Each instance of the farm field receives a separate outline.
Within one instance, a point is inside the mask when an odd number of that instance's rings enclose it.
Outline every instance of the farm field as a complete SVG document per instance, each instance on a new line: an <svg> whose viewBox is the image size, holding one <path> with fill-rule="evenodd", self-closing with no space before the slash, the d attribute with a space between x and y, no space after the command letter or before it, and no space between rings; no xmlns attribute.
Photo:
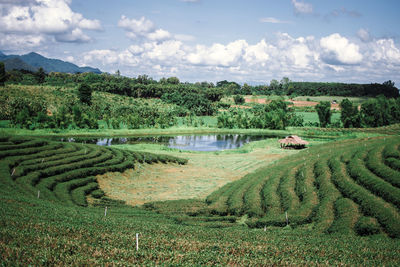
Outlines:
<svg viewBox="0 0 400 267"><path fill-rule="evenodd" d="M51 142L41 139L22 137L2 137L0 148L2 182L0 199L2 208L0 247L3 262L9 265L16 263L38 265L51 264L149 264L153 263L192 264L314 264L333 265L337 264L398 265L399 238L400 230L398 222L399 136L377 136L330 142L318 141L305 151L281 151L273 145L277 140L255 142L235 151L205 153L201 152L182 152L153 145L121 145L108 148L82 144ZM194 180L188 180L179 187L166 172L182 168L193 174L196 170L199 175L207 173L206 166L215 171L216 176L229 177L216 186L219 190L212 192L211 186L205 189L206 179L193 186ZM116 183L126 178L140 179L136 200L123 199L123 188L104 184L99 175ZM170 186L178 186L180 194L168 190L164 193L156 191L164 178ZM232 163L237 169L237 176L217 168L224 163L217 159L226 159L232 169ZM140 232L140 250L135 252L135 235ZM145 199L147 184L155 187L148 189L147 196L155 189L155 198ZM123 202L136 205L147 202L142 208L134 208ZM190 194L196 195L195 199L185 199ZM285 211L288 215L288 226L286 226ZM183 173L178 179L186 179ZM105 205L108 209L105 217Z"/></svg>
<svg viewBox="0 0 400 267"><path fill-rule="evenodd" d="M389 1L383 5L376 1L331 1L326 6L315 0L268 1L188 0L159 1L0 0L0 228L0 267L29 266L385 266L400 267L400 37L400 1Z"/></svg>

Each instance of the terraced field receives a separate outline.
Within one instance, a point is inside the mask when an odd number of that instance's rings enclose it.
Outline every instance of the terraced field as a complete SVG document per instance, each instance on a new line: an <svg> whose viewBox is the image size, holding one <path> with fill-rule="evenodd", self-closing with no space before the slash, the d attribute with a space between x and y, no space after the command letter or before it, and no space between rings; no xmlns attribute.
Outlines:
<svg viewBox="0 0 400 267"><path fill-rule="evenodd" d="M268 167L257 170L209 195L207 202L199 200L181 200L147 203L143 208L128 206L122 202L107 198L98 186L96 175L111 171L123 171L137 166L136 162L174 162L185 165L186 160L168 156L81 144L54 142L32 138L0 137L0 243L0 266L95 265L174 265L178 266L197 265L350 265L399 266L399 207L400 137L378 137L367 139L356 139L324 144L282 159ZM135 247L135 234L139 232L139 251ZM353 232L360 235L381 234L365 237L354 236ZM110 207L106 217L104 206ZM287 211L289 227L280 227L286 225Z"/></svg>
<svg viewBox="0 0 400 267"><path fill-rule="evenodd" d="M135 167L135 162L144 162L148 163L159 162L165 163L174 162L181 164L186 164L186 160L173 157L142 152L135 152L93 145L70 143L52 142L40 139L7 137L0 137L0 172L2 176L2 184L19 192L66 205L72 205L87 206L87 196L94 197L94 205L112 205L113 201L105 196L103 191L99 187L95 176L113 171L121 172Z"/></svg>
<svg viewBox="0 0 400 267"><path fill-rule="evenodd" d="M253 173L247 175L240 180L226 185L208 196L206 200L210 214L238 216L248 215L247 224L251 227L286 226L306 228L323 233L355 233L359 235L367 235L381 233L396 238L400 238L400 137L375 137L369 138L348 140L316 146L300 153L285 158L279 161L274 165L260 169Z"/></svg>

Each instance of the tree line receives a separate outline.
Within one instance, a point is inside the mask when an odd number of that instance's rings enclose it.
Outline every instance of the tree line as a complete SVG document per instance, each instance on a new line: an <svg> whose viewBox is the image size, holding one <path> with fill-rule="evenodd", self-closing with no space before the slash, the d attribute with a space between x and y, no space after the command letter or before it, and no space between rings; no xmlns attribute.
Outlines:
<svg viewBox="0 0 400 267"><path fill-rule="evenodd" d="M353 104L350 100L346 99L340 102L341 114L340 120L344 128L379 127L397 123L400 123L400 98L395 99L393 98L388 99L382 95L375 98L369 99L359 107ZM318 114L321 127L328 127L331 123L331 115L332 115L330 102L326 101L321 101L315 108Z"/></svg>
<svg viewBox="0 0 400 267"><path fill-rule="evenodd" d="M395 98L399 96L399 90L391 80L381 83L360 84L352 83L320 82L301 82L291 81L288 77L284 77L279 81L275 79L271 80L268 85L250 85L246 83L242 85L232 81L225 80L214 83L210 82L183 83L176 77L162 78L158 81L146 75L140 75L132 78L121 76L119 72L115 74L101 73L103 74L87 73L78 73L74 74L64 73L45 73L42 68L35 72L23 70L13 70L5 72L3 63L0 63L0 83L8 83L30 85L43 84L57 86L75 86L83 82L88 83L94 90L107 92L135 97L159 98L166 93L169 94L186 90L195 91L213 102L224 95L283 95L296 96L300 95L315 96L375 96L382 95Z"/></svg>

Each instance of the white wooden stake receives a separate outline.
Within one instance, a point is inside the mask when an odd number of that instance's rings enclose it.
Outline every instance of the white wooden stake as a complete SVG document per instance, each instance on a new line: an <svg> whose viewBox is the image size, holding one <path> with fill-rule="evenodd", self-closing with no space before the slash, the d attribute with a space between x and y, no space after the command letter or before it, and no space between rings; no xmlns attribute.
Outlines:
<svg viewBox="0 0 400 267"><path fill-rule="evenodd" d="M43 163L44 159L43 157L41 163Z"/></svg>
<svg viewBox="0 0 400 267"><path fill-rule="evenodd" d="M138 251L139 247L139 233L136 233L136 251Z"/></svg>
<svg viewBox="0 0 400 267"><path fill-rule="evenodd" d="M40 190L38 190L37 198L39 199L40 197Z"/></svg>
<svg viewBox="0 0 400 267"><path fill-rule="evenodd" d="M13 176L15 172L15 167L12 172L11 176Z"/></svg>
<svg viewBox="0 0 400 267"><path fill-rule="evenodd" d="M287 226L288 226L288 219L287 210L285 213Z"/></svg>
<svg viewBox="0 0 400 267"><path fill-rule="evenodd" d="M106 217L107 213L107 207L106 205L105 210L104 216Z"/></svg>
<svg viewBox="0 0 400 267"><path fill-rule="evenodd" d="M266 226L264 226L264 233L266 230Z"/></svg>

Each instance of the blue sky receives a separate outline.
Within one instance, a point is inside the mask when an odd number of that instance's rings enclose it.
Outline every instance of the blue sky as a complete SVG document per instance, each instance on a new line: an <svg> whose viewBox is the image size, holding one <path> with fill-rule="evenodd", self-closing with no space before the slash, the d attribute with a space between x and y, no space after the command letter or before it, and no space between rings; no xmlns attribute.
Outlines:
<svg viewBox="0 0 400 267"><path fill-rule="evenodd" d="M81 66L88 65L112 73L119 69L123 75L134 77L141 74L146 74L156 79L163 77L177 76L181 81L217 81L226 79L243 83L262 84L286 76L296 81L382 82L390 79L400 83L400 15L400 1L392 0L373 1L343 0L235 0L92 0L0 0L0 50L7 54L14 53L19 54L34 51L46 56L70 61Z"/></svg>

